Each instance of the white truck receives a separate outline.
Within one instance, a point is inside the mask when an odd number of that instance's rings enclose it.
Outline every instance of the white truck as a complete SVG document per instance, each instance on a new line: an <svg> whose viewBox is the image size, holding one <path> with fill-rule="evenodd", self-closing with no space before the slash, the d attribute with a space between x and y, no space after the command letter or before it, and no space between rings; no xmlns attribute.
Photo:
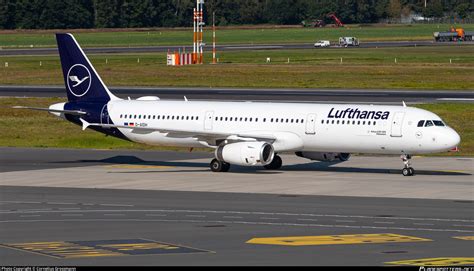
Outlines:
<svg viewBox="0 0 474 271"><path fill-rule="evenodd" d="M339 40L339 45L342 47L355 46L359 46L359 42L358 38L354 37L340 37Z"/></svg>
<svg viewBox="0 0 474 271"><path fill-rule="evenodd" d="M321 40L317 42L314 45L314 47L329 47L330 45L330 41L326 40Z"/></svg>

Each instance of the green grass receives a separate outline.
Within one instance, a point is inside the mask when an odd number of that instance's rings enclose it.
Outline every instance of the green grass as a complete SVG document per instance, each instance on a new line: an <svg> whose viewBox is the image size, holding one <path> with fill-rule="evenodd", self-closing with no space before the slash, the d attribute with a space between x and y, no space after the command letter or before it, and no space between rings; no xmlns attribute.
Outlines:
<svg viewBox="0 0 474 271"><path fill-rule="evenodd" d="M12 109L11 106L18 105L43 107L47 107L51 104L65 101L59 98L0 98L0 146L19 147L42 147L75 148L116 149L142 149L177 150L186 150L181 148L149 146L106 136L88 129L84 131L78 126L53 116L44 112L38 112L26 110ZM431 111L439 115L451 126L460 133L462 140L459 153L441 154L444 155L455 155L470 156L474 155L474 121L474 105L470 104L459 104L448 103L444 104L426 104L417 106Z"/></svg>
<svg viewBox="0 0 474 271"><path fill-rule="evenodd" d="M440 31L447 31L451 26L447 24L417 24L413 25L374 25L366 26L352 25L342 28L283 28L263 26L254 26L249 29L222 28L217 31L218 44L247 44L251 43L258 44L283 43L313 43L317 40L325 39L335 41L342 36L357 36L362 42L367 41L421 40L433 40L433 32ZM192 45L192 28L175 30L165 29L151 29L138 31L128 30L114 32L109 30L101 31L91 30L69 31L74 33L79 43L85 47L143 46ZM13 32L9 31L0 34L0 47L8 48L25 47L55 47L56 43L53 31L21 31ZM209 44L212 42L212 33L211 29L204 29L204 41ZM467 30L474 30L474 24L460 25ZM61 30L60 33L68 30Z"/></svg>
<svg viewBox="0 0 474 271"><path fill-rule="evenodd" d="M207 87L305 88L312 88L421 89L474 90L474 46L438 46L433 47L399 48L341 49L278 50L264 51L220 52L220 65L197 65L181 67L169 67L165 65L166 57L165 53L126 55L89 55L90 59L106 83L111 86L184 86ZM20 57L0 57L0 85L62 85L63 81L58 57L50 56L22 56ZM273 61L268 65L265 60L268 56ZM205 57L206 62L211 61L208 53ZM139 57L141 63L136 63ZM3 66L8 61L8 67ZM342 57L343 63L339 63Z"/></svg>

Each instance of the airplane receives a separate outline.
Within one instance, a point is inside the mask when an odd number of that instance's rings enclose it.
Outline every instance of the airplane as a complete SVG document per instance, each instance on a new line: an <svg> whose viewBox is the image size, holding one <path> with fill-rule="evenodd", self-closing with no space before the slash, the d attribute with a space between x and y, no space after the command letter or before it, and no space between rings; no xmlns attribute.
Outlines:
<svg viewBox="0 0 474 271"><path fill-rule="evenodd" d="M153 145L163 145L187 147L202 147L214 149L215 158L210 162L210 169L214 172L228 172L231 165L250 166L262 166L266 169L274 170L282 168L281 153L292 152L301 157L319 161L347 161L352 153L400 155L404 165L401 173L405 176L413 176L415 172L410 161L413 155L443 152L453 149L460 143L460 137L457 132L445 124L440 117L429 111L403 105L323 104L302 103L189 101L185 96L182 101L170 100L162 100L154 96L141 97L135 100L118 98L108 89L72 34L63 33L56 36L68 101L54 104L47 108L15 107L48 111L56 116L81 126L83 131L88 128L104 134L130 141Z"/></svg>

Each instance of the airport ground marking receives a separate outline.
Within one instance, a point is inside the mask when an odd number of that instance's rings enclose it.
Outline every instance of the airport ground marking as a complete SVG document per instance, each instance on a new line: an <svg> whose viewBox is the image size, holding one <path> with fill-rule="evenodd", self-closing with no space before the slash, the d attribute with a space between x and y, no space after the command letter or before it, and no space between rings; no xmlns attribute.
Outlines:
<svg viewBox="0 0 474 271"><path fill-rule="evenodd" d="M386 262L386 264L396 265L400 265L423 266L457 266L474 265L474 257L441 257L439 258L426 258L420 259L406 260L390 262Z"/></svg>
<svg viewBox="0 0 474 271"><path fill-rule="evenodd" d="M463 240L470 241L474 241L474 236L456 236L458 237L454 237L452 238Z"/></svg>
<svg viewBox="0 0 474 271"><path fill-rule="evenodd" d="M28 252L31 252L56 258L69 258L92 257L117 256L123 256L123 254L116 252L107 250L99 249L93 247L83 246L73 243L61 241L57 241L55 242L44 242L22 243L3 244L3 246L20 250Z"/></svg>
<svg viewBox="0 0 474 271"><path fill-rule="evenodd" d="M433 241L430 239L387 233L380 234L364 234L342 235L309 236L278 237L253 238L245 243L252 244L278 245L291 246L299 246L322 245L333 245L354 244L387 243L410 242L420 242Z"/></svg>
<svg viewBox="0 0 474 271"><path fill-rule="evenodd" d="M174 166L170 166L152 165L143 165L125 164L122 164L118 165L109 165L104 167L108 168L127 169L167 169L174 168Z"/></svg>
<svg viewBox="0 0 474 271"><path fill-rule="evenodd" d="M60 259L69 258L106 257L115 256L150 255L164 254L203 253L214 253L211 251L200 249L179 245L172 244L146 239L123 239L121 240L106 240L84 241L65 241L43 242L19 243L2 244L2 246L13 249L28 252Z"/></svg>

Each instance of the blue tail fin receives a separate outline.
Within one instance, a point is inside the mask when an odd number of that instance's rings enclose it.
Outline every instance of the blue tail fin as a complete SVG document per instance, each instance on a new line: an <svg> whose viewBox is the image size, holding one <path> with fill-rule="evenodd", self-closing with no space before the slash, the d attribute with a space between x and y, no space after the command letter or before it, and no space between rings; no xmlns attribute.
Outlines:
<svg viewBox="0 0 474 271"><path fill-rule="evenodd" d="M110 92L97 73L87 57L77 42L72 34L66 33L64 34L56 34L57 43L63 72L64 80L67 92L68 101L105 102L119 99Z"/></svg>

